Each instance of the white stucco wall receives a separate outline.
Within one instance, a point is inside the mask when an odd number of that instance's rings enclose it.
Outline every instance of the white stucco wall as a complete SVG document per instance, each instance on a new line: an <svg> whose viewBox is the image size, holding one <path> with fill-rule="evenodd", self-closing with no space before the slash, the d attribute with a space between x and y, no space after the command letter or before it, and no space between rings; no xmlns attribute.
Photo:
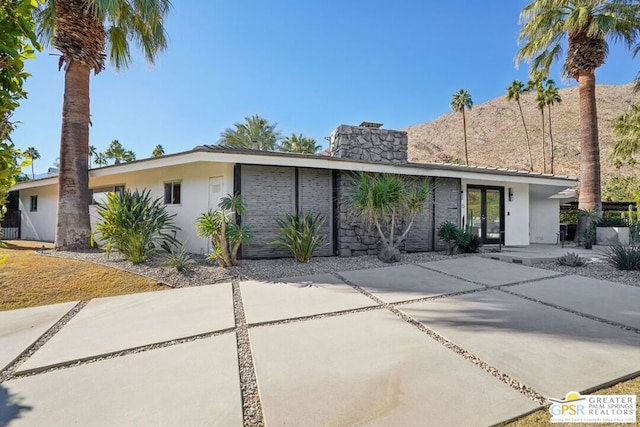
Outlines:
<svg viewBox="0 0 640 427"><path fill-rule="evenodd" d="M200 214L208 211L210 206L216 208L220 200L209 200L209 177L222 177L223 181L222 196L233 193L233 164L202 162L186 165L181 165L108 176L90 178L90 188L124 185L126 189L135 190L149 189L154 198L164 197L164 182L181 181L181 205L167 205L168 212L176 215L173 222L182 229L176 233L176 237L191 253L207 253L209 249L209 241L196 236L194 223ZM57 184L20 190L20 208L22 212L22 238L32 240L53 241L55 237L55 230L57 206ZM29 212L30 195L38 195L38 212ZM91 225L94 231L97 219L96 206L90 206Z"/></svg>
<svg viewBox="0 0 640 427"><path fill-rule="evenodd" d="M557 241L557 233L559 229L559 214L560 206L559 199L541 198L537 198L531 195L530 202L530 210L531 214L530 225L530 243L551 243L555 244Z"/></svg>
<svg viewBox="0 0 640 427"><path fill-rule="evenodd" d="M210 206L215 209L220 200L209 201L209 177L223 177L223 189L222 196L233 193L233 164L227 164L202 162L188 165L180 165L158 169L139 171L124 174L120 174L116 177L107 176L90 179L91 188L115 185L124 185L127 190L141 190L145 188L149 189L154 198L164 197L164 182L170 182L181 181L181 205L167 205L167 211L171 214L175 214L174 223L182 229L176 233L176 237L191 253L207 253L209 249L209 242L197 236L194 225L197 218L203 213L207 212ZM94 228L97 218L95 206L90 206L92 229Z"/></svg>
<svg viewBox="0 0 640 427"><path fill-rule="evenodd" d="M55 237L55 231L57 204L57 185L49 185L19 191L19 208L22 214L21 233L21 238L25 240L31 240L53 242ZM31 196L38 196L38 208L36 212L30 212L30 204Z"/></svg>
<svg viewBox="0 0 640 427"><path fill-rule="evenodd" d="M467 190L468 185L499 187L504 189L504 197L505 245L516 246L529 245L529 185L522 183L510 183L506 186L503 182L497 181L493 181L473 180L463 179L461 183L463 192L461 207L461 220L466 221L467 208L466 204ZM512 201L508 200L509 188L511 188L513 193Z"/></svg>

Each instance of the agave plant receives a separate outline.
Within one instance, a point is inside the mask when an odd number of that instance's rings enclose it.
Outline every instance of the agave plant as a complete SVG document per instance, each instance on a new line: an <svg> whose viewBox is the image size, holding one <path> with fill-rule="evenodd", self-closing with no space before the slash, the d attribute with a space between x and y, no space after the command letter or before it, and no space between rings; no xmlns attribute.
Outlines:
<svg viewBox="0 0 640 427"><path fill-rule="evenodd" d="M238 265L237 254L241 244L245 244L250 243L253 239L252 229L247 226L239 225L233 220L236 214L241 216L245 210L245 205L240 195L238 194L234 196L228 195L223 198L218 206L220 210L203 213L196 221L196 231L199 236L210 239L212 246L212 251L208 257L208 259L217 261L220 266L225 267Z"/></svg>
<svg viewBox="0 0 640 427"><path fill-rule="evenodd" d="M95 234L103 243L103 248L109 253L116 248L124 258L134 263L143 263L160 248L170 251L171 246L178 246L178 242L174 236L174 231L181 230L172 222L175 215L170 215L166 210L161 198L153 199L149 190L145 189L141 192L125 190L107 194L107 201L103 204L98 204L97 213L100 218L96 225L96 230L91 240L95 242Z"/></svg>
<svg viewBox="0 0 640 427"><path fill-rule="evenodd" d="M324 241L324 236L320 235L319 231L327 218L322 214L314 214L310 212L305 215L301 213L293 214L287 214L282 218L274 218L275 221L281 234L280 238L271 244L286 248L291 251L298 262L305 263L310 260L314 252Z"/></svg>

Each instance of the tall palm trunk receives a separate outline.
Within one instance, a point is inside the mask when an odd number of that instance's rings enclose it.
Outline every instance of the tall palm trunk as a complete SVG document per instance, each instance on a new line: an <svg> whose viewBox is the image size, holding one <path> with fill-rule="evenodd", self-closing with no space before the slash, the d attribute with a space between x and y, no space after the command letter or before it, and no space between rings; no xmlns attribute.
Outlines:
<svg viewBox="0 0 640 427"><path fill-rule="evenodd" d="M525 120L521 106L520 100L518 99L517 98L517 103L521 117L525 133L527 144L527 145L530 164L529 172L533 172L533 164L531 146L529 138Z"/></svg>
<svg viewBox="0 0 640 427"><path fill-rule="evenodd" d="M469 165L468 156L467 135L466 128L466 121L465 108L463 107L461 112L462 112L463 125L464 141L465 162L467 166Z"/></svg>
<svg viewBox="0 0 640 427"><path fill-rule="evenodd" d="M55 248L59 250L79 249L88 247L90 234L88 177L89 121L89 86L90 68L83 63L70 59L65 74L65 85L63 103L60 152L59 188L65 190L60 192L58 201L57 222L55 240Z"/></svg>
<svg viewBox="0 0 640 427"><path fill-rule="evenodd" d="M546 163L545 142L545 123L544 108L541 108L542 128L542 149L543 169L543 173L546 173Z"/></svg>
<svg viewBox="0 0 640 427"><path fill-rule="evenodd" d="M551 105L547 105L548 113L548 123L550 139L550 173L554 175L554 147L552 133L551 111Z"/></svg>
<svg viewBox="0 0 640 427"><path fill-rule="evenodd" d="M600 159L596 99L596 82L594 70L582 72L578 75L581 129L581 174L579 200L579 209L585 211L592 211L600 215L602 211L600 171Z"/></svg>

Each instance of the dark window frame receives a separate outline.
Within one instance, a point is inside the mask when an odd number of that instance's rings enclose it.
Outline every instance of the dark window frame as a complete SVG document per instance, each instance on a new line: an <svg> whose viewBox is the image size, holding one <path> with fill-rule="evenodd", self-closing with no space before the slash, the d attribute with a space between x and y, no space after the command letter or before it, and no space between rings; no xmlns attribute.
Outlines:
<svg viewBox="0 0 640 427"><path fill-rule="evenodd" d="M38 196L36 195L31 195L30 198L30 207L29 211L32 212L38 212Z"/></svg>
<svg viewBox="0 0 640 427"><path fill-rule="evenodd" d="M164 205L178 206L182 205L182 180L177 180L175 181L170 181L164 182Z"/></svg>

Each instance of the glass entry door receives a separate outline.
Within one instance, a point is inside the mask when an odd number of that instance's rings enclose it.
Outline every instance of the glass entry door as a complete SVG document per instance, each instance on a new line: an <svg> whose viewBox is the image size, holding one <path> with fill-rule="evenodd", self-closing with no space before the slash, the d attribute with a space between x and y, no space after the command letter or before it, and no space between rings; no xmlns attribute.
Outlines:
<svg viewBox="0 0 640 427"><path fill-rule="evenodd" d="M481 238L483 243L492 244L498 244L501 240L502 233L504 230L504 208L503 203L504 189L500 187L468 186L467 191L467 225L473 233Z"/></svg>

